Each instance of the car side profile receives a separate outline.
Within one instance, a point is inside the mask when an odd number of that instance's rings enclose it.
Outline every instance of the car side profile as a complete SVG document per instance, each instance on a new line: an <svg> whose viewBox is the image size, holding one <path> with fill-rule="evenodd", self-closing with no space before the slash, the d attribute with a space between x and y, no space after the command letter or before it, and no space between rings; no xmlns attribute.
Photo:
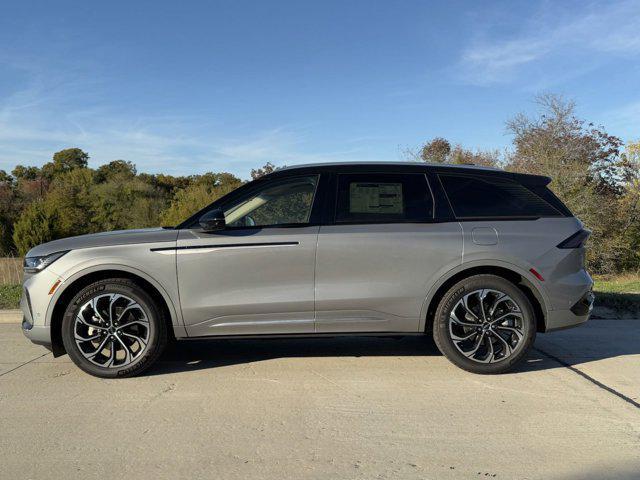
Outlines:
<svg viewBox="0 0 640 480"><path fill-rule="evenodd" d="M22 330L29 339L50 349L55 356L67 353L82 370L102 378L137 375L153 364L169 341L194 338L364 335L432 335L440 351L457 366L475 373L505 373L524 358L538 334L581 324L588 319L593 303L592 281L584 266L584 244L590 234L548 187L550 178L471 166L453 166L412 163L347 163L298 166L282 169L240 187L174 227L100 233L52 241L33 248L25 257Z"/></svg>

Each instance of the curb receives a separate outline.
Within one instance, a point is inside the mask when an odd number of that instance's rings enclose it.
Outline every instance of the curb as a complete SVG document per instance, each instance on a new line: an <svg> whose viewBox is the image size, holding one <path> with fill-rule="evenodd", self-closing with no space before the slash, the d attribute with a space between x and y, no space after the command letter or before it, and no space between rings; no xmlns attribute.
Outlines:
<svg viewBox="0 0 640 480"><path fill-rule="evenodd" d="M22 322L23 315L21 310L17 309L10 310L0 310L0 324L18 324Z"/></svg>

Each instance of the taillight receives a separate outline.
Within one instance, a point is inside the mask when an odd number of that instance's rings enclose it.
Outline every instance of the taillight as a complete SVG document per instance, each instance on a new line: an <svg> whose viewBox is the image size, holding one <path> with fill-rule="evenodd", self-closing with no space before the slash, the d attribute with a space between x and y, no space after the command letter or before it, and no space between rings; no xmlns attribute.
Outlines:
<svg viewBox="0 0 640 480"><path fill-rule="evenodd" d="M591 231L586 229L582 229L577 232L566 239L556 246L558 247L556 248L567 249L579 248L583 247L586 241L590 237Z"/></svg>

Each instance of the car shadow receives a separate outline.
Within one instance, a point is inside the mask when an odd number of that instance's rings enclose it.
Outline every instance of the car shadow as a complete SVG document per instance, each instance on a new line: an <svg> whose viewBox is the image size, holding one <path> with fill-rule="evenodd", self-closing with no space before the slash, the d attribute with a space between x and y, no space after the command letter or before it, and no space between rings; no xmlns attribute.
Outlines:
<svg viewBox="0 0 640 480"><path fill-rule="evenodd" d="M640 320L591 320L589 325L583 326L568 330L539 335L534 346L534 351L565 366L570 366L603 360L640 354Z"/></svg>
<svg viewBox="0 0 640 480"><path fill-rule="evenodd" d="M376 337L344 336L346 337L298 338L217 339L180 341L172 343L156 365L147 371L145 375L156 375L220 367L239 364L257 362L279 358L330 357L404 356L437 356L441 355L430 336Z"/></svg>
<svg viewBox="0 0 640 480"><path fill-rule="evenodd" d="M591 318L616 319L635 319L640 318L640 293L612 292L601 292L595 291L595 307Z"/></svg>
<svg viewBox="0 0 640 480"><path fill-rule="evenodd" d="M422 337L410 336L398 338L380 337L357 337L253 339L225 339L193 340L177 342L170 346L156 365L145 373L150 376L193 371L263 361L280 358L343 357L418 356L428 357L441 355L431 337L427 336ZM516 371L531 371L549 368L556 368L562 366L556 362L534 349Z"/></svg>

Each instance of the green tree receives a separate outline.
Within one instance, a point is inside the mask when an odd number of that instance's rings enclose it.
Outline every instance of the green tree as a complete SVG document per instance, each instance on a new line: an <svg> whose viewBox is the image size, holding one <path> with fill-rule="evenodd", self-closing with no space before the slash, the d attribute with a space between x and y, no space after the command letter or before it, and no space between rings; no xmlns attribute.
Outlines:
<svg viewBox="0 0 640 480"><path fill-rule="evenodd" d="M627 173L624 184L625 189L621 199L621 210L624 215L622 242L627 253L624 257L625 262L621 267L622 269L640 271L640 141L627 144L623 155Z"/></svg>
<svg viewBox="0 0 640 480"><path fill-rule="evenodd" d="M95 220L96 214L93 193L93 182L94 172L87 168L78 168L57 176L49 191L44 199L44 206L51 212L56 212L56 224L55 233L57 237L64 237L99 231L101 226Z"/></svg>
<svg viewBox="0 0 640 480"><path fill-rule="evenodd" d="M34 180L38 178L41 174L40 169L36 167L30 166L17 165L12 172L13 177L17 180Z"/></svg>
<svg viewBox="0 0 640 480"><path fill-rule="evenodd" d="M17 216L18 212L16 208L15 187L12 182L5 181L0 184L0 256L7 256L11 254L16 250L12 240L13 224Z"/></svg>
<svg viewBox="0 0 640 480"><path fill-rule="evenodd" d="M86 168L88 164L89 154L78 148L70 148L55 153L53 156L52 162L46 163L42 168L42 175L46 178L50 180L57 176L79 168Z"/></svg>
<svg viewBox="0 0 640 480"><path fill-rule="evenodd" d="M164 194L172 195L176 190L185 188L193 183L197 180L197 176L183 176L175 177L170 175L160 174L151 175L153 174L140 173L138 178L148 184L160 190Z"/></svg>
<svg viewBox="0 0 640 480"><path fill-rule="evenodd" d="M56 220L55 213L45 205L43 201L37 201L28 206L14 225L13 238L18 254L24 256L30 249L39 244L53 240L56 236L55 230Z"/></svg>
<svg viewBox="0 0 640 480"><path fill-rule="evenodd" d="M242 185L242 181L233 175L228 173L207 173L186 188L176 191L169 207L163 214L162 219L164 225L177 225L199 210Z"/></svg>
<svg viewBox="0 0 640 480"><path fill-rule="evenodd" d="M124 180L134 178L137 172L135 165L129 161L121 160L114 160L107 164L101 165L96 172L96 182L101 183L116 179L119 180Z"/></svg>
<svg viewBox="0 0 640 480"><path fill-rule="evenodd" d="M96 229L103 230L112 230L150 227L159 225L162 211L168 207L169 197L161 194L159 190L138 178L126 176L115 180L96 184L91 189L93 204L92 208L94 212L93 223Z"/></svg>

